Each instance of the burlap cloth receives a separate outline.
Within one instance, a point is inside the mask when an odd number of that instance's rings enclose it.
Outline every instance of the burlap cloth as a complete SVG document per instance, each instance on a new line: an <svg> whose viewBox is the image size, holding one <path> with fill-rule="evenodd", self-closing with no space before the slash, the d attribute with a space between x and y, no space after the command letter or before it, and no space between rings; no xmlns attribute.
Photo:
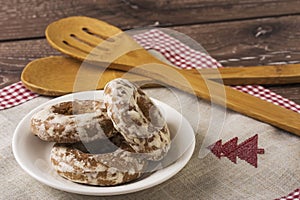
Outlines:
<svg viewBox="0 0 300 200"><path fill-rule="evenodd" d="M142 191L130 194L107 197L102 197L86 196L68 193L51 188L38 182L23 171L14 158L11 145L14 130L20 120L31 110L42 103L50 99L42 96L16 107L9 109L0 112L0 180L0 199L120 199L186 199L273 199L286 195L300 186L300 138L288 133L234 112L227 110L220 138L226 141L237 136L241 142L258 133L258 138L259 147L265 149L265 154L258 155L258 169L239 159L236 165L226 158L219 159L211 153L206 154L203 158L199 157L200 148L209 126L215 126L216 130L223 124L213 123L208 123L212 120L211 111L213 106L209 103L200 99L196 99L190 95L180 92L175 95L170 92L170 90L159 88L161 89L147 89L146 91L149 95L162 101L168 104L179 111L186 117L193 127L196 135L196 147L192 158L185 168L169 180L152 188ZM181 103L177 100L181 98Z"/></svg>

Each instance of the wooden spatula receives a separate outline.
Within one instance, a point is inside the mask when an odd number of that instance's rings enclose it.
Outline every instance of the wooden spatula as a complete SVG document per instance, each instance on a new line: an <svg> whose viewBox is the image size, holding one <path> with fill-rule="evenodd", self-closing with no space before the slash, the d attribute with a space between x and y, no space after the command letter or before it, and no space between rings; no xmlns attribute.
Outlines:
<svg viewBox="0 0 300 200"><path fill-rule="evenodd" d="M189 72L185 70L176 69L160 61L152 56L132 39L119 29L104 22L95 19L84 17L70 17L58 21L51 24L47 27L46 34L49 43L55 48L66 54L76 58L101 65L109 63L114 63L114 65L109 65L109 68L126 71L134 70L134 73L154 79L196 95L202 98L227 107L231 109L257 119L271 124L278 127L296 134L300 136L300 115L296 113L260 99L235 90L231 88L204 78L198 74Z"/></svg>

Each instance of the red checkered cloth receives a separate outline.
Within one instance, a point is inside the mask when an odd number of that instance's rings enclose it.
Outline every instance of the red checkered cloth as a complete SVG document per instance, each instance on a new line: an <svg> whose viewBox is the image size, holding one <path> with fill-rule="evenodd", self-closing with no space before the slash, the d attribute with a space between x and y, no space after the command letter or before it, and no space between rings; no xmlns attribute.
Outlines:
<svg viewBox="0 0 300 200"><path fill-rule="evenodd" d="M32 92L26 88L24 86L21 82L17 82L4 88L0 90L0 110L6 109L11 107L16 106L34 98L40 95L37 94Z"/></svg>
<svg viewBox="0 0 300 200"><path fill-rule="evenodd" d="M284 197L282 197L274 200L300 200L300 188L297 189L291 193Z"/></svg>

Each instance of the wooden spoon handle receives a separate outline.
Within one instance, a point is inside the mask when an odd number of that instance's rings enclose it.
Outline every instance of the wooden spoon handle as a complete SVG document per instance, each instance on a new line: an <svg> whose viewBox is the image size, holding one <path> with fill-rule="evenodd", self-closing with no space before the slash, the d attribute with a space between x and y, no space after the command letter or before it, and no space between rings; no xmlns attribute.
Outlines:
<svg viewBox="0 0 300 200"><path fill-rule="evenodd" d="M199 69L183 70L188 73L195 74L201 74L204 78L209 79L221 80L220 82L226 85L237 85L260 84L281 84L300 83L300 64L286 64L288 65L268 66L244 67L229 67L210 69ZM146 64L156 64L169 65L161 61L156 58L143 49L139 49L128 53L124 55L113 61L113 64L120 65L119 70L124 70L133 68L135 66L140 66ZM181 70L176 68L174 69Z"/></svg>
<svg viewBox="0 0 300 200"><path fill-rule="evenodd" d="M199 73L206 78L211 79L218 79L222 78L224 84L229 85L240 85L257 84L261 84L265 85L270 84L281 84L300 83L300 64L285 64L287 65L269 66L242 67L227 67L215 69L202 69L197 71L193 70L189 71L192 73Z"/></svg>
<svg viewBox="0 0 300 200"><path fill-rule="evenodd" d="M210 93L210 100L214 103L225 105L229 108L235 111L256 119L270 124L274 126L293 133L300 136L300 114L295 112L276 105L272 103L262 100L261 99L234 89L228 86L223 86L215 82L208 80L206 83ZM190 82L197 96L202 96L206 99L203 93L203 88L199 88L199 77L197 80L193 79L189 76L186 76ZM222 96L222 92L225 92L226 96L224 97Z"/></svg>
<svg viewBox="0 0 300 200"><path fill-rule="evenodd" d="M287 65L271 66L266 66L244 67L227 67L215 69L200 69L184 70L189 73L194 74L201 74L201 76L207 79L212 80L223 83L223 84L232 86L237 85L280 85L287 84L300 83L300 64L285 64ZM140 76L135 76L140 80L144 80L144 82L149 82L149 78Z"/></svg>
<svg viewBox="0 0 300 200"><path fill-rule="evenodd" d="M273 104L250 95L244 93L210 80L205 79L199 75L193 74L183 70L174 70L174 68L166 65L158 64L150 64L135 69L134 72L144 76L150 77L164 83L195 95L199 97L210 101L214 103L228 107L228 108L256 119L267 123L300 136L300 114Z"/></svg>
<svg viewBox="0 0 300 200"><path fill-rule="evenodd" d="M300 64L285 64L287 65L271 66L265 66L243 67L227 67L215 69L202 69L184 70L189 73L201 75L204 78L215 81L220 82L226 85L232 85L230 86L239 85L278 85L300 83ZM133 81L141 82L145 83L150 82L151 79L147 77L137 75L133 77Z"/></svg>

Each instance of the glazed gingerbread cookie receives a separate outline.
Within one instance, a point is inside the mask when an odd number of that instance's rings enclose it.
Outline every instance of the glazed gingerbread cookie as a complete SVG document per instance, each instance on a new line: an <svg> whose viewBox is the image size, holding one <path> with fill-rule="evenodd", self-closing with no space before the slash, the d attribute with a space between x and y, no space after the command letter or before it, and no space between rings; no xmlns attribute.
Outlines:
<svg viewBox="0 0 300 200"><path fill-rule="evenodd" d="M87 142L102 138L111 137L113 134L113 125L110 119L107 114L106 109L102 101L86 100L76 100L72 101L64 102L49 106L38 112L31 118L31 129L32 133L36 135L41 139L45 141L63 143L72 143L80 141Z"/></svg>
<svg viewBox="0 0 300 200"><path fill-rule="evenodd" d="M102 145L102 150L111 148L111 152L88 153L85 147L82 143L68 144L55 144L51 151L51 161L52 165L59 175L74 182L92 185L107 186L111 186L125 183L137 179L146 171L147 163L146 159L141 159L140 156L130 151L126 151L131 148L120 138L116 138L114 144L109 142L107 143L109 147L103 147L105 144ZM122 144L118 143L122 141Z"/></svg>
<svg viewBox="0 0 300 200"><path fill-rule="evenodd" d="M108 115L112 121L116 130L120 132L125 139L136 152L144 155L146 159L157 161L163 158L168 151L171 143L169 130L164 118L158 108L142 90L132 83L124 79L119 78L111 81L105 86L104 93L104 102L106 106Z"/></svg>

